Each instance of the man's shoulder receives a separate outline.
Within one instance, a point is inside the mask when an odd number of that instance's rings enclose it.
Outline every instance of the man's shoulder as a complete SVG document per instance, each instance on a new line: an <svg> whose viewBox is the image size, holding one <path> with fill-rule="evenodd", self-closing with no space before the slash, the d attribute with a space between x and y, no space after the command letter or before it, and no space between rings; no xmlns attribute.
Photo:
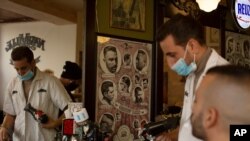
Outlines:
<svg viewBox="0 0 250 141"><path fill-rule="evenodd" d="M60 80L58 78L52 75L46 73L39 70L37 70L37 77L36 75L37 78L35 79L40 79L46 81L55 81Z"/></svg>
<svg viewBox="0 0 250 141"><path fill-rule="evenodd" d="M17 84L18 84L19 81L21 84L21 81L17 76L13 78L9 81L8 86L9 87L13 87Z"/></svg>
<svg viewBox="0 0 250 141"><path fill-rule="evenodd" d="M229 62L219 54L214 50L213 50L212 54L209 56L212 58L216 58L217 61L216 65L219 65L228 64ZM217 56L218 57L216 57L216 56Z"/></svg>
<svg viewBox="0 0 250 141"><path fill-rule="evenodd" d="M224 65L229 64L229 62L215 51L214 49L212 53L210 56L206 65L206 69L203 71L207 72L205 71L212 67L220 65Z"/></svg>
<svg viewBox="0 0 250 141"><path fill-rule="evenodd" d="M220 57L218 60L217 65L225 65L230 63L226 60L226 59L221 56Z"/></svg>

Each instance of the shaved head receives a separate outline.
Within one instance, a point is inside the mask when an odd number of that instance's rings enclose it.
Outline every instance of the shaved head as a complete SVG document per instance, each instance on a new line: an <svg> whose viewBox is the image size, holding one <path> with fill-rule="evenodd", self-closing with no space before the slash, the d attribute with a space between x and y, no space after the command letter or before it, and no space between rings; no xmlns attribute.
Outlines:
<svg viewBox="0 0 250 141"><path fill-rule="evenodd" d="M193 105L191 122L193 127L193 134L197 137L203 139L208 139L211 133L216 133L214 129L218 130L228 135L229 137L229 128L231 124L250 124L250 76L250 71L247 69L242 67L231 65L226 65L224 66L218 66L210 69L207 73L196 92L196 97Z"/></svg>
<svg viewBox="0 0 250 141"><path fill-rule="evenodd" d="M218 107L219 112L224 119L226 123L226 127L230 122L230 124L234 123L235 124L243 124L250 123L250 88L250 72L249 70L242 67L237 66L227 65L228 66L223 66L210 69L207 73L207 75L212 80L209 85L209 90L208 91L204 96L207 100L207 105L210 106L216 105L216 107Z"/></svg>

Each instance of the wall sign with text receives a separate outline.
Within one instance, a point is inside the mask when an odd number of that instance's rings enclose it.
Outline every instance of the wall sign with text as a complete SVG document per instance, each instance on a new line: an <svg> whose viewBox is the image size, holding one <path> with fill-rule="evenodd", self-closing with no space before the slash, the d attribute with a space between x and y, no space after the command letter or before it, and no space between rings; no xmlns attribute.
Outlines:
<svg viewBox="0 0 250 141"><path fill-rule="evenodd" d="M248 0L235 0L232 4L232 12L234 20L235 21L237 26L241 29L245 30L249 28L250 26L250 1Z"/></svg>
<svg viewBox="0 0 250 141"><path fill-rule="evenodd" d="M5 48L6 52L10 51L17 47L21 46L25 46L29 47L33 51L37 49L37 48L43 50L41 51L45 51L45 40L35 36L33 36L29 33L24 33L26 34L20 34L16 37L13 38L6 42L6 46ZM36 63L40 62L40 56L39 56L35 58ZM12 61L9 63L12 64Z"/></svg>

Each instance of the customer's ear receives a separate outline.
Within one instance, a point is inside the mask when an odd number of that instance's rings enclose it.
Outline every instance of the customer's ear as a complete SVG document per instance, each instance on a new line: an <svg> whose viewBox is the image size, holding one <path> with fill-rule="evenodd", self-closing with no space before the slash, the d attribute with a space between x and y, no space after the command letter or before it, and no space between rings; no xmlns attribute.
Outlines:
<svg viewBox="0 0 250 141"><path fill-rule="evenodd" d="M206 129L213 128L215 125L216 127L216 125L218 121L218 111L214 108L210 108L205 111L203 116L204 116L203 120L203 124L205 128Z"/></svg>

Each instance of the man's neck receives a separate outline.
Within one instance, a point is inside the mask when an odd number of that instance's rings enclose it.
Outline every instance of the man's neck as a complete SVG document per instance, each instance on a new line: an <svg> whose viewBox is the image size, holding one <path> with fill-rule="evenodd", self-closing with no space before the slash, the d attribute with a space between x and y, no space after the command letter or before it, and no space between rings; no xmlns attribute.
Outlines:
<svg viewBox="0 0 250 141"><path fill-rule="evenodd" d="M198 53L196 55L196 63L199 64L199 63L202 59L204 56L204 55L208 49L208 47L206 46L201 46Z"/></svg>
<svg viewBox="0 0 250 141"><path fill-rule="evenodd" d="M211 137L210 137L206 140L204 141L229 141L230 140L229 137L231 135L220 134L222 133L217 133L217 134Z"/></svg>
<svg viewBox="0 0 250 141"><path fill-rule="evenodd" d="M22 85L23 84L24 95L26 99L26 102L28 100L30 88L31 88L32 80L34 79L29 79L31 80L27 80L23 81Z"/></svg>
<svg viewBox="0 0 250 141"><path fill-rule="evenodd" d="M230 135L227 131L223 131L226 129L223 129L219 128L219 129L215 127L215 128L212 129L207 131L207 139L204 141L227 141L231 140L229 139Z"/></svg>

